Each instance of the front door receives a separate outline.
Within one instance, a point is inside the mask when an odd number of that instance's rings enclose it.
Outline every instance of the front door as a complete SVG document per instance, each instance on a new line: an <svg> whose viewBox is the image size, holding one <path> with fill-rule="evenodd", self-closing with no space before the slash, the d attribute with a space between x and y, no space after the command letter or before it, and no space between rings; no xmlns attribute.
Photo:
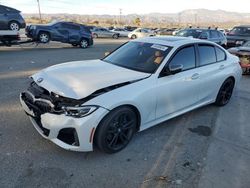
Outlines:
<svg viewBox="0 0 250 188"><path fill-rule="evenodd" d="M179 111L184 110L198 103L199 99L199 74L196 69L196 57L195 48L192 44L191 46L186 46L182 48L176 53L167 66L176 65L183 65L183 70L180 72L173 75L164 76L159 78L158 81L156 90L157 100L156 115L156 119L163 118L161 117L167 116Z"/></svg>

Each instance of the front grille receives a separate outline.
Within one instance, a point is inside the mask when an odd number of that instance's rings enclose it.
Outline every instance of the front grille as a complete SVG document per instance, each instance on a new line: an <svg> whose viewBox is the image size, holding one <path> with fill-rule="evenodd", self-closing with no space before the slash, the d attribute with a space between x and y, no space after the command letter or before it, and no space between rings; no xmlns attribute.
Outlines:
<svg viewBox="0 0 250 188"><path fill-rule="evenodd" d="M21 96L23 100L30 109L34 112L36 116L40 116L42 114L47 113L52 111L52 107L46 102L42 101L35 101L29 93L25 92L21 94L23 95Z"/></svg>

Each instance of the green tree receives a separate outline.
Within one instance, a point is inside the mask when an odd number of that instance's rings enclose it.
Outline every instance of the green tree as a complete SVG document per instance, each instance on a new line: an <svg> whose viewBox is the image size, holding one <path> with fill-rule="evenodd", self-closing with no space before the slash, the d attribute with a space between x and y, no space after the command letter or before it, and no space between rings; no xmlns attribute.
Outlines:
<svg viewBox="0 0 250 188"><path fill-rule="evenodd" d="M136 24L138 26L142 25L141 24L141 20L138 16L136 19L135 17L134 24Z"/></svg>

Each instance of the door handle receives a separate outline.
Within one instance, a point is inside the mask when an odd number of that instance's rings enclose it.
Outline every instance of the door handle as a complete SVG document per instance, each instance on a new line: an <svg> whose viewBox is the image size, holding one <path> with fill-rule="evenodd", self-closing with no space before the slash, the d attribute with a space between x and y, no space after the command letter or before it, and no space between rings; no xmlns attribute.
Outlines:
<svg viewBox="0 0 250 188"><path fill-rule="evenodd" d="M221 70L225 69L225 66L224 65L220 65L219 68Z"/></svg>
<svg viewBox="0 0 250 188"><path fill-rule="evenodd" d="M193 80L195 80L199 78L201 76L197 73L196 73L192 75L191 78Z"/></svg>

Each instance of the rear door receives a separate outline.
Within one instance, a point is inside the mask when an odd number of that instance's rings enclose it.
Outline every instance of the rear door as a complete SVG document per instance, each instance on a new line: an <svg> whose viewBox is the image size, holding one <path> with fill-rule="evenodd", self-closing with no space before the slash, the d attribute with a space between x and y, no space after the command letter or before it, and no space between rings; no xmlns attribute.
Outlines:
<svg viewBox="0 0 250 188"><path fill-rule="evenodd" d="M217 94L219 89L225 78L224 74L226 69L227 69L226 56L225 52L219 47L208 44L199 44L197 46L199 57L199 64L197 69L199 72L199 78L201 83L200 88L200 100L201 102L205 102L213 100Z"/></svg>
<svg viewBox="0 0 250 188"><path fill-rule="evenodd" d="M80 31L81 29L79 25L73 24L68 24L69 37L69 41L67 42L72 43L76 43L80 42L81 37L81 33Z"/></svg>
<svg viewBox="0 0 250 188"><path fill-rule="evenodd" d="M69 28L68 28L66 23L58 23L53 26L53 30L51 36L52 36L52 40L57 41L63 42L67 42L69 38Z"/></svg>
<svg viewBox="0 0 250 188"><path fill-rule="evenodd" d="M199 99L199 88L200 84L199 79L199 73L196 68L196 59L197 61L196 53L194 45L188 45L178 50L177 52L171 59L168 66L171 65L183 65L183 71L179 73L158 78L158 81L156 91L157 99L156 118L158 119L186 109L191 107L198 103Z"/></svg>

